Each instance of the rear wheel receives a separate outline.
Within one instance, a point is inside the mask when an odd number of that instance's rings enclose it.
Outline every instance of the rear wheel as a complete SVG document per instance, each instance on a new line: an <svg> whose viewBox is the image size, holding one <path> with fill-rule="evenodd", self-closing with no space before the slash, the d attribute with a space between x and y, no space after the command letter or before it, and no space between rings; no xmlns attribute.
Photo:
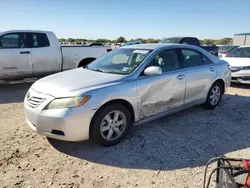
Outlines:
<svg viewBox="0 0 250 188"><path fill-rule="evenodd" d="M222 86L219 82L215 82L211 87L208 93L206 101L204 105L205 108L208 109L213 109L217 106L218 106L221 100L222 95L223 93Z"/></svg>
<svg viewBox="0 0 250 188"><path fill-rule="evenodd" d="M116 144L120 142L125 136L128 132L129 129L131 125L131 116L127 108L124 106L120 104L111 104L109 105L104 107L98 111L96 115L95 115L91 125L91 136L94 141L98 144L105 146L111 146Z"/></svg>

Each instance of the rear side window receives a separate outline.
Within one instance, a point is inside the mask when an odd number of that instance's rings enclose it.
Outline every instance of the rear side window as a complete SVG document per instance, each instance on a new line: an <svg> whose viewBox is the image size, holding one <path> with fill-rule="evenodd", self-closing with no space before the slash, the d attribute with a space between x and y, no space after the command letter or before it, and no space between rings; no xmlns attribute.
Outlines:
<svg viewBox="0 0 250 188"><path fill-rule="evenodd" d="M200 46L199 40L194 38L192 40L192 45L199 46Z"/></svg>
<svg viewBox="0 0 250 188"><path fill-rule="evenodd" d="M184 68L194 67L197 66L204 65L203 56L202 54L196 51L187 49L183 49L180 51L182 51L184 63Z"/></svg>
<svg viewBox="0 0 250 188"><path fill-rule="evenodd" d="M7 34L3 36L2 35L1 42L2 46L0 47L5 48L19 48L19 35L17 34Z"/></svg>
<svg viewBox="0 0 250 188"><path fill-rule="evenodd" d="M192 42L190 38L183 38L180 43L185 44L189 44L190 46Z"/></svg>
<svg viewBox="0 0 250 188"><path fill-rule="evenodd" d="M44 33L32 33L33 47L35 48L39 47L37 48L42 47L46 47L50 46L50 45L47 35Z"/></svg>

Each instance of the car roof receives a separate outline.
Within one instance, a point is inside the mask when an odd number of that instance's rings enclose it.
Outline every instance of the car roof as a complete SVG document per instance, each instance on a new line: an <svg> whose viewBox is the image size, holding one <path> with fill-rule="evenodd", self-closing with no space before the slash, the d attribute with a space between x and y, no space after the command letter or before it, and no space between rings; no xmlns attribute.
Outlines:
<svg viewBox="0 0 250 188"><path fill-rule="evenodd" d="M239 33L237 34L233 34L236 35L250 35L250 33Z"/></svg>
<svg viewBox="0 0 250 188"><path fill-rule="evenodd" d="M247 46L239 46L238 48L250 47L250 45L245 45Z"/></svg>
<svg viewBox="0 0 250 188"><path fill-rule="evenodd" d="M52 31L48 31L38 30L7 30L9 31L5 31L0 34L13 33L22 33L27 32L42 33L52 33Z"/></svg>
<svg viewBox="0 0 250 188"><path fill-rule="evenodd" d="M141 49L152 49L152 50L161 48L170 47L185 47L194 48L195 50L196 46L190 45L181 44L169 43L148 43L146 44L138 44L132 45L121 47L122 48L126 48Z"/></svg>

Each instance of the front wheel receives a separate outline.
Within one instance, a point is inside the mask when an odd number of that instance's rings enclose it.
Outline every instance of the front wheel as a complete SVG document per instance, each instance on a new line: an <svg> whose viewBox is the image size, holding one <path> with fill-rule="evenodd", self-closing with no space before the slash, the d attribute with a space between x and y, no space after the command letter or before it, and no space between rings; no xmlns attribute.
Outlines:
<svg viewBox="0 0 250 188"><path fill-rule="evenodd" d="M124 138L128 131L131 125L131 116L127 108L124 106L120 104L111 104L109 105L104 107L98 111L96 115L95 115L91 125L91 136L94 141L99 144L105 146L110 146L114 145L118 143Z"/></svg>
<svg viewBox="0 0 250 188"><path fill-rule="evenodd" d="M211 87L208 93L206 101L204 104L204 107L207 109L213 109L217 106L219 105L223 92L222 91L222 86L219 82L215 82Z"/></svg>

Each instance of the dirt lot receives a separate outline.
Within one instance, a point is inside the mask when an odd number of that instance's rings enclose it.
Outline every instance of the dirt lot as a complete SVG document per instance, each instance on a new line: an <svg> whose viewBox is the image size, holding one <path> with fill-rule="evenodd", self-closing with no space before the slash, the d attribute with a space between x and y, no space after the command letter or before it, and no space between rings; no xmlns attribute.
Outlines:
<svg viewBox="0 0 250 188"><path fill-rule="evenodd" d="M224 154L229 156L250 158L250 86L234 85L224 96L220 106L213 111L208 111L199 106L175 114L141 126L135 127L132 132L122 143L110 148L105 148L93 145L89 142L71 143L48 139L33 132L25 123L23 111L23 98L31 84L17 84L13 85L0 85L0 183L0 187L116 187L179 187L184 188L202 187L204 165L212 157Z"/></svg>

